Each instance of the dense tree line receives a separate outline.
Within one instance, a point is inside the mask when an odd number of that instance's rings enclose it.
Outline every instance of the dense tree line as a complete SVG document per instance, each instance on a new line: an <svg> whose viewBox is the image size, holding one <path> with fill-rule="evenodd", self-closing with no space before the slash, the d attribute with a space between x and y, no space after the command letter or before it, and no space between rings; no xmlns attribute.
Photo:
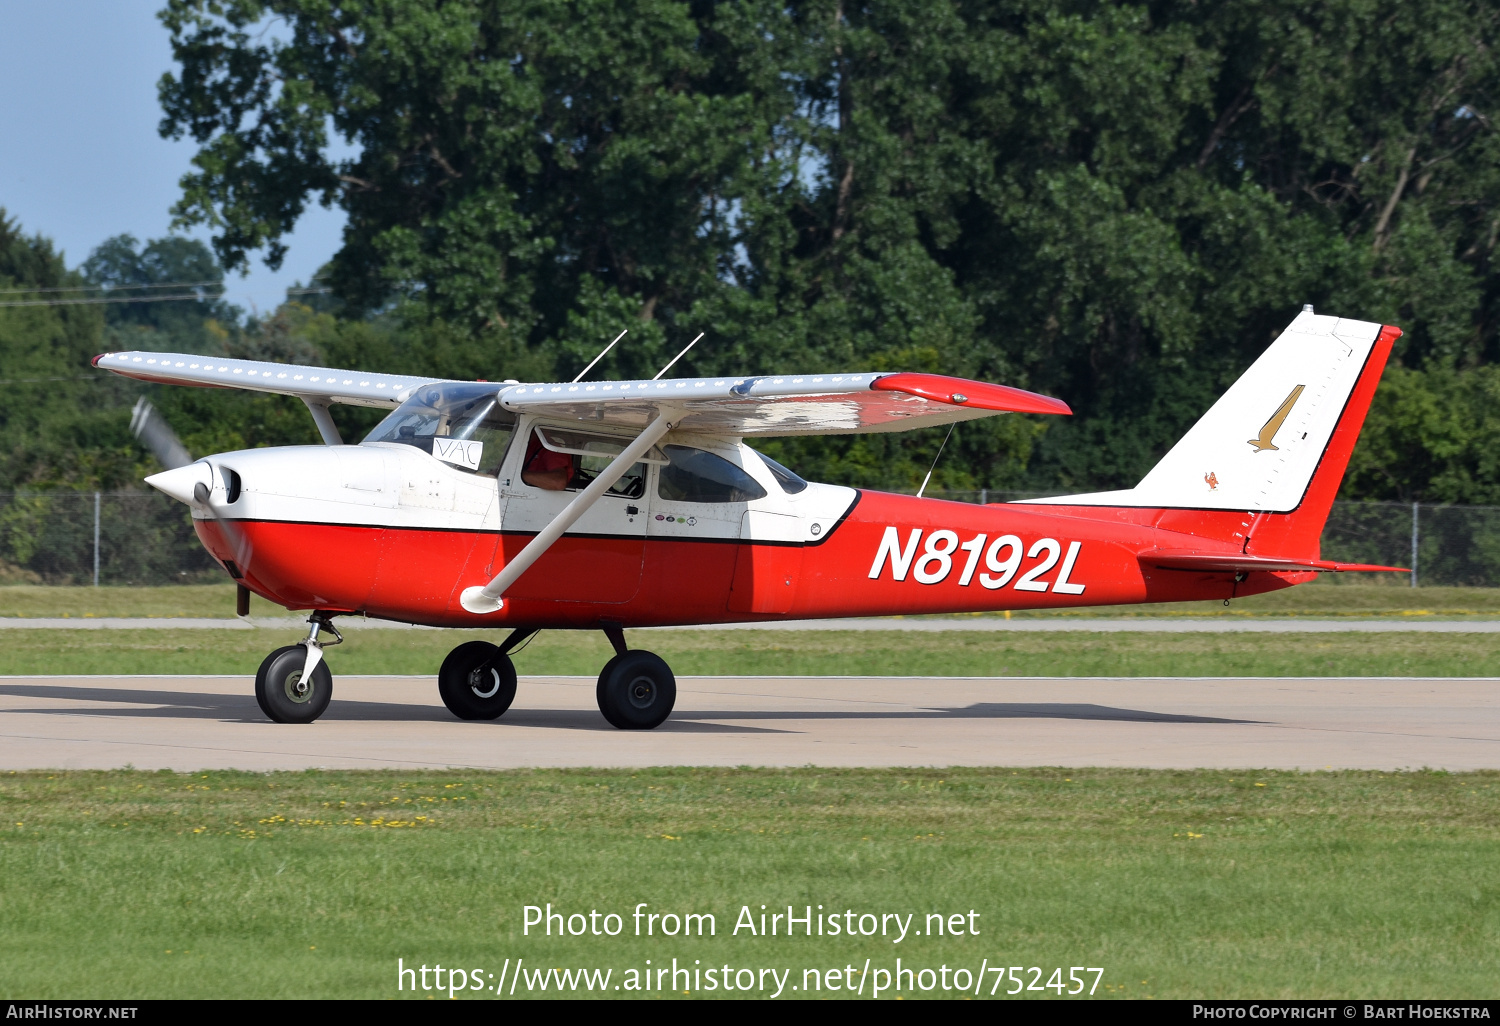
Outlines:
<svg viewBox="0 0 1500 1026"><path fill-rule="evenodd" d="M163 12L179 67L162 81L163 134L194 139L200 149L176 212L181 225L211 225L219 262L231 272L258 257L279 262L283 238L309 203L338 204L350 217L343 247L326 270L336 298L242 327L209 310L221 346L253 346L394 370L492 378L570 376L624 326L632 333L595 373L648 376L699 330L709 335L679 366L688 374L897 366L989 378L1065 397L1078 415L1046 423L1015 417L960 427L936 479L951 487L1065 489L1132 484L1308 301L1326 312L1397 323L1407 330L1344 489L1349 496L1500 503L1493 396L1500 396L1500 293L1492 257L1500 234L1500 171L1494 122L1500 5L1469 0L1108 3L1060 0L489 2L478 0L171 0ZM907 488L920 478L939 438L919 435L780 442L778 454L823 479ZM200 393L170 413L204 447L294 436L293 407ZM73 331L100 330L98 315L77 315ZM329 156L335 134L353 149L346 160Z"/></svg>

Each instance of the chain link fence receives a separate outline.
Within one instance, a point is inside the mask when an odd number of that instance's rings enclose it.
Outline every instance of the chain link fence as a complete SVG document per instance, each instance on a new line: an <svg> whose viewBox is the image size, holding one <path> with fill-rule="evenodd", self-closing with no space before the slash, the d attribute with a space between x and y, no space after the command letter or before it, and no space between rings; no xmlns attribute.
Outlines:
<svg viewBox="0 0 1500 1026"><path fill-rule="evenodd" d="M0 493L0 584L99 585L150 585L216 582L225 574L198 542L185 506L156 492L131 491L95 493L61 492ZM1500 507L1422 505L1379 502L1336 502L1321 540L1324 559L1413 567L1410 580L1389 575L1339 575L1346 578L1418 585L1500 586ZM988 491L932 493L933 497L968 502L1002 502L1035 496L1030 493Z"/></svg>
<svg viewBox="0 0 1500 1026"><path fill-rule="evenodd" d="M184 505L156 492L130 491L97 493L59 492L0 493L0 584L98 585L155 585L175 583L207 583L226 579L224 572L199 543Z"/></svg>

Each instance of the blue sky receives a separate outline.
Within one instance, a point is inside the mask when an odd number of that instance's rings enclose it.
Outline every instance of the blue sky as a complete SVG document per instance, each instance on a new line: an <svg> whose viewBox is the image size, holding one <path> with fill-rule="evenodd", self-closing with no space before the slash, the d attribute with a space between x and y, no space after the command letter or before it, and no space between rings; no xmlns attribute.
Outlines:
<svg viewBox="0 0 1500 1026"><path fill-rule="evenodd" d="M28 232L49 236L65 253L69 266L80 264L97 244L114 235L129 233L142 240L169 234L170 208L179 196L178 181L195 151L192 141L170 142L156 134L161 115L155 84L172 66L168 36L154 15L161 0L0 0L0 206ZM293 280L309 278L338 248L345 215L313 205L298 224L281 271L272 273L257 259L247 277L230 276L226 299L248 310L273 310ZM207 241L206 230L188 233Z"/></svg>

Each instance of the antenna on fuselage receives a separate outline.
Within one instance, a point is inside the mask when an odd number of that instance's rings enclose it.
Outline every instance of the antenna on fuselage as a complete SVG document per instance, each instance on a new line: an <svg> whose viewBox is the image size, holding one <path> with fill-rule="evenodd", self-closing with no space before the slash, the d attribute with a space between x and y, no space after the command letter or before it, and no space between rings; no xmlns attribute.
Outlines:
<svg viewBox="0 0 1500 1026"><path fill-rule="evenodd" d="M938 450L935 456L932 464L916 496L918 498L922 497L944 449L956 425L956 421L954 424L950 424L950 428Z"/></svg>
<svg viewBox="0 0 1500 1026"><path fill-rule="evenodd" d="M664 367L654 376L652 380L657 380L697 343L706 333L702 332L696 337Z"/></svg>
<svg viewBox="0 0 1500 1026"><path fill-rule="evenodd" d="M625 329L594 358L571 382L576 383L596 364L628 333L628 329Z"/></svg>

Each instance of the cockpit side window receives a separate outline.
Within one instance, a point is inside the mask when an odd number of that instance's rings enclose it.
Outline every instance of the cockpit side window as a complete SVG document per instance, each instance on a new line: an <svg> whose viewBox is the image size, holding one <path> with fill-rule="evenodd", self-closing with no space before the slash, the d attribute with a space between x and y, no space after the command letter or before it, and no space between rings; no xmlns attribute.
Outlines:
<svg viewBox="0 0 1500 1026"><path fill-rule="evenodd" d="M765 497L768 492L746 472L722 457L707 451L680 445L667 445L662 448L670 463L659 470L658 495L664 499L688 502L713 503L746 502Z"/></svg>
<svg viewBox="0 0 1500 1026"><path fill-rule="evenodd" d="M557 491L582 489L595 479L613 460L626 443L604 436L592 436L574 432L570 434L555 429L537 428L532 431L522 463L521 477L522 483L539 489ZM645 492L646 464L638 461L608 490L606 494L628 498L640 498Z"/></svg>
<svg viewBox="0 0 1500 1026"><path fill-rule="evenodd" d="M461 469L487 476L495 476L503 460L515 428L515 415L501 408L495 385L453 383L422 388L388 416L364 439L364 443L384 442L411 445Z"/></svg>

